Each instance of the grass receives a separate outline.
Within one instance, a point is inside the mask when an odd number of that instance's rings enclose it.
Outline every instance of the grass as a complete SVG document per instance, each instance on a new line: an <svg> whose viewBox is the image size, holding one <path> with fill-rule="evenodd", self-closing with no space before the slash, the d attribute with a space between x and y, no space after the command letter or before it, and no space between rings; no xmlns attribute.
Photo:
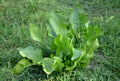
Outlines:
<svg viewBox="0 0 120 81"><path fill-rule="evenodd" d="M74 1L70 0L52 0L51 2L48 0L42 0L38 1L30 0L4 0L0 1L0 81L41 81L39 80L46 81L119 81L120 79L120 62L120 32L120 13L120 5L119 7L120 1L118 0L105 0L107 1L101 0L91 0L93 1L85 0L81 0L79 1L82 5L86 11L88 18L91 19L91 25L96 25L100 26L103 30L104 31L104 35L99 38L100 45L99 49L94 53L96 53L94 57L91 61L90 66L92 68L86 69L76 69L72 71L68 72L64 72L60 74L55 72L48 76L42 71L41 67L33 66L25 69L25 71L18 75L13 75L12 70L13 66L19 61L21 57L18 52L16 48L21 47L25 47L29 45L38 45L38 43L33 41L30 36L29 31L29 23L33 23L41 27L44 27L45 22L49 21L48 20L49 12L52 8L54 10L66 18L67 18L74 4Z"/></svg>

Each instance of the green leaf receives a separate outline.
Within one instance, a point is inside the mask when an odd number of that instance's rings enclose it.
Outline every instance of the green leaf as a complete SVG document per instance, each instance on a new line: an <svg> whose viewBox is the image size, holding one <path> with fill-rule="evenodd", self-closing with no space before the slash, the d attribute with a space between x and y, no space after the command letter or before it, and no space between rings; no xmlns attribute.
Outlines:
<svg viewBox="0 0 120 81"><path fill-rule="evenodd" d="M62 42L61 43L62 37L62 35L58 35L54 40L54 42L57 47L56 52L56 56L60 57L61 59L63 56L63 49L62 51L63 47Z"/></svg>
<svg viewBox="0 0 120 81"><path fill-rule="evenodd" d="M28 60L24 58L20 60L13 69L13 73L18 74L22 72L25 68L32 65L29 61L30 60Z"/></svg>
<svg viewBox="0 0 120 81"><path fill-rule="evenodd" d="M72 26L73 33L76 34L78 32L76 31L84 27L86 22L86 16L83 9L79 6L77 4L77 8L76 6L70 17L70 23Z"/></svg>
<svg viewBox="0 0 120 81"><path fill-rule="evenodd" d="M84 38L85 40L84 41L88 43L92 42L93 41L97 39L95 38L97 38L102 35L103 35L103 31L98 27L94 27L90 26L89 28L88 26L86 33L84 34Z"/></svg>
<svg viewBox="0 0 120 81"><path fill-rule="evenodd" d="M81 62L81 66L84 68L88 65L90 60L93 56L94 55L94 51L98 48L99 44L98 43L98 39L95 39L97 40L90 42L92 43L89 43L86 49L84 49L85 54L83 56L80 61Z"/></svg>
<svg viewBox="0 0 120 81"><path fill-rule="evenodd" d="M77 49L73 48L72 51L73 51L73 55L71 59L72 60L74 60L80 57L82 53L83 52Z"/></svg>
<svg viewBox="0 0 120 81"><path fill-rule="evenodd" d="M77 63L78 65L78 60L74 61L74 64L70 66L66 65L65 70L73 70L77 65L78 67Z"/></svg>
<svg viewBox="0 0 120 81"><path fill-rule="evenodd" d="M86 50L85 48L86 52L86 53L91 54L95 51L93 50L96 50L98 47L99 46L98 39L97 39L93 41L88 43L87 46Z"/></svg>
<svg viewBox="0 0 120 81"><path fill-rule="evenodd" d="M54 42L57 48L56 52L56 56L62 58L64 55L64 57L71 54L73 45L72 44L72 40L70 40L68 36L60 35L58 35L54 40Z"/></svg>
<svg viewBox="0 0 120 81"><path fill-rule="evenodd" d="M93 53L91 54L87 54L84 56L82 58L80 62L81 64L79 65L83 68L87 67L89 63L91 58L93 57Z"/></svg>
<svg viewBox="0 0 120 81"><path fill-rule="evenodd" d="M56 35L51 25L45 25L47 26L48 36L53 38L57 36Z"/></svg>
<svg viewBox="0 0 120 81"><path fill-rule="evenodd" d="M53 66L54 60L50 58L44 58L42 62L43 69L47 74L51 74L54 70Z"/></svg>
<svg viewBox="0 0 120 81"><path fill-rule="evenodd" d="M31 46L30 46L26 48L18 48L19 51L22 56L27 58L33 61L34 64L41 64L41 60L43 59L42 52L40 49L35 48Z"/></svg>
<svg viewBox="0 0 120 81"><path fill-rule="evenodd" d="M55 70L56 71L61 72L64 66L63 62L62 64L62 59L58 57L54 57L54 61L53 66Z"/></svg>
<svg viewBox="0 0 120 81"><path fill-rule="evenodd" d="M32 39L41 43L42 43L42 37L41 33L40 28L35 26L34 24L30 24L30 32Z"/></svg>
<svg viewBox="0 0 120 81"><path fill-rule="evenodd" d="M52 11L52 13L50 15L50 19L49 20L51 25L53 29L56 34L57 35L62 34L67 35L68 33L67 28L65 24L60 16L56 14Z"/></svg>
<svg viewBox="0 0 120 81"><path fill-rule="evenodd" d="M97 38L104 33L102 31L99 27L91 27L91 26L86 29L87 30L85 34L84 35L84 45L83 43L84 47L83 56L82 54L81 58L79 58L80 62L81 62L81 66L84 67L86 67L89 63L90 59L93 57L94 53L94 52L98 47L99 46L98 39Z"/></svg>

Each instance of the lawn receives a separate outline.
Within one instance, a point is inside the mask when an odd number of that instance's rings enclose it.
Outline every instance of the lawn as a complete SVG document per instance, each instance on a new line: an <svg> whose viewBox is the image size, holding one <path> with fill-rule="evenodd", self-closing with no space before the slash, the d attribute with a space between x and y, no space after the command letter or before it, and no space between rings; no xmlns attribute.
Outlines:
<svg viewBox="0 0 120 81"><path fill-rule="evenodd" d="M107 1L101 0L80 0L78 1L83 7L85 11L87 16L91 21L91 25L96 26L96 25L100 27L104 31L104 35L102 35L99 39L100 47L95 51L95 55L91 60L91 64L90 62L89 68L83 69L76 69L72 71L65 71L61 73L58 73L54 72L50 75L48 76L43 72L42 67L34 66L27 68L20 74L16 75L12 73L12 70L15 65L21 58L21 57L17 49L19 47L26 47L29 45L35 46L39 46L38 42L33 41L29 33L30 23L32 23L40 27L44 28L46 23L48 22L49 13L52 9L56 12L63 16L66 20L70 14L70 12L75 4L75 0L22 0L3 0L1 1L0 2L0 81L52 81L120 81L120 4L120 0L105 0Z"/></svg>

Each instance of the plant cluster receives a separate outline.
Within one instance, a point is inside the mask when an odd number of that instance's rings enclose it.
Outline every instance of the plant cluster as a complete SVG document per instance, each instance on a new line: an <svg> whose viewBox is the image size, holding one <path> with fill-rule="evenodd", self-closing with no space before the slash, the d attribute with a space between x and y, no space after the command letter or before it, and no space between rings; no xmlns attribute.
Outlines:
<svg viewBox="0 0 120 81"><path fill-rule="evenodd" d="M78 68L80 67L85 68L89 63L94 54L94 52L99 45L98 42L98 37L103 33L100 28L96 26L97 27L90 26L83 9L79 6L77 5L74 9L70 16L69 21L69 25L68 23L66 24L61 16L57 14L53 11L50 13L49 24L46 25L46 29L48 29L43 33L41 29L33 24L30 24L30 32L32 39L39 42L42 48L38 48L31 46L29 46L25 48L18 48L19 51L21 56L23 57L16 65L13 70L14 73L21 73L24 69L25 68L34 65L42 66L45 73L50 74L54 71L60 72L63 70L73 70L74 68ZM47 51L48 53L45 52Z"/></svg>

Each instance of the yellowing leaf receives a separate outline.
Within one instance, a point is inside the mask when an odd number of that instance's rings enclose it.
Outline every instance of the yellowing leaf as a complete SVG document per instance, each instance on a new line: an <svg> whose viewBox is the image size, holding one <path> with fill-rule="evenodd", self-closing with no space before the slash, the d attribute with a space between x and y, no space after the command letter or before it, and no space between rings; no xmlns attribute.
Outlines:
<svg viewBox="0 0 120 81"><path fill-rule="evenodd" d="M34 64L41 64L41 61L43 57L42 55L42 51L39 49L35 48L31 46L30 46L26 48L18 48L19 51L22 56L27 58L33 61Z"/></svg>
<svg viewBox="0 0 120 81"><path fill-rule="evenodd" d="M13 69L13 73L18 74L22 72L25 68L32 65L29 61L30 60L28 60L24 58L22 59L21 59Z"/></svg>
<svg viewBox="0 0 120 81"><path fill-rule="evenodd" d="M42 62L43 69L47 74L51 74L54 70L53 66L54 60L50 58L44 58Z"/></svg>
<svg viewBox="0 0 120 81"><path fill-rule="evenodd" d="M54 57L54 61L53 66L55 70L56 71L61 72L64 66L63 62L62 64L62 59L58 57Z"/></svg>

